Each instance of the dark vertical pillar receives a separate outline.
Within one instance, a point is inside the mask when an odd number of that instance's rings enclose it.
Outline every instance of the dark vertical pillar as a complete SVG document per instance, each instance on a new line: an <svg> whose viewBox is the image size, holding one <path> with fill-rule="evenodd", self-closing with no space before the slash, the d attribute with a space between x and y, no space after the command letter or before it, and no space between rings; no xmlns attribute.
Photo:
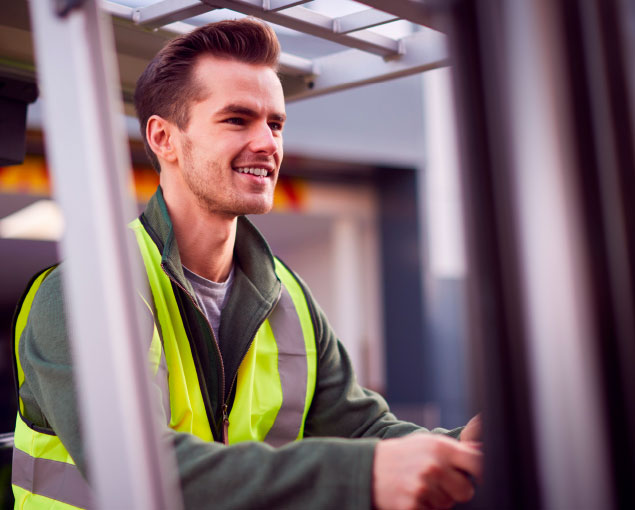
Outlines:
<svg viewBox="0 0 635 510"><path fill-rule="evenodd" d="M381 244L386 358L387 375L386 391L389 402L402 418L421 422L423 405L427 398L426 390L429 386L426 377L424 347L422 276L419 236L415 171L391 168L382 170L379 180Z"/></svg>
<svg viewBox="0 0 635 510"><path fill-rule="evenodd" d="M439 278L431 277L426 280L425 305L425 364L427 375L426 391L428 402L434 405L438 410L439 425L446 428L453 428L466 424L470 416L470 406L468 400L468 372L466 336L466 327L465 284L462 278Z"/></svg>
<svg viewBox="0 0 635 510"><path fill-rule="evenodd" d="M560 5L569 74L571 78L571 102L574 115L574 135L579 142L575 147L579 163L578 173L584 208L584 220L589 252L592 256L591 277L598 332L595 348L603 373L598 383L605 395L606 417L610 431L609 442L616 508L635 508L635 497L632 486L635 473L635 372L632 368L635 357L635 205L635 153L633 149L635 100L635 66L632 59L635 36L635 5L617 0L593 0L585 2L563 0Z"/></svg>
<svg viewBox="0 0 635 510"><path fill-rule="evenodd" d="M600 494L603 508L632 508L634 399L635 321L635 234L633 126L633 86L632 33L634 11L631 3L615 0L510 2L506 0L456 0L445 4L458 103L464 194L466 201L470 279L471 333L478 359L485 421L485 480L478 508L597 508ZM531 151L542 147L533 137L558 126L559 154L565 155L547 168L561 176L566 192L538 211L540 187L525 186L537 182L526 178L534 160ZM556 246L563 253L570 249L577 264L575 286L566 280L546 282L549 271L531 259L554 242L542 234L551 227L538 218L547 211L554 224L566 218L570 237ZM560 308L547 321L531 311L559 285L569 286L575 299L568 300L586 314L584 338L569 335L558 338L559 327L568 323L567 310ZM530 372L530 355L538 352L545 337L556 346L572 347L568 357L581 367L598 369L566 373L561 366L544 363L545 357L532 357L532 362L541 363ZM543 404L553 395L567 398L564 411L584 425L586 404L591 402L598 427L585 432L582 426L572 435L565 419L553 420ZM522 92L542 89L542 98L557 97L560 102L557 117L526 111ZM568 378L566 385L554 385L546 393L540 383ZM550 477L548 460L559 462L560 473ZM594 391L576 393L582 380ZM576 454L584 451L584 471ZM602 397L593 402L595 391Z"/></svg>
<svg viewBox="0 0 635 510"><path fill-rule="evenodd" d="M27 106L38 97L38 89L35 84L22 80L4 76L0 76L0 165L5 166L19 164L24 160L25 152Z"/></svg>
<svg viewBox="0 0 635 510"><path fill-rule="evenodd" d="M465 206L469 276L469 325L480 404L484 412L485 480L470 508L531 510L543 507L537 477L532 414L526 357L525 327L520 296L518 242L515 230L515 211L508 172L509 162L504 91L502 85L502 65L499 3L495 1L458 0L447 4L447 28L452 55L461 157L461 176Z"/></svg>

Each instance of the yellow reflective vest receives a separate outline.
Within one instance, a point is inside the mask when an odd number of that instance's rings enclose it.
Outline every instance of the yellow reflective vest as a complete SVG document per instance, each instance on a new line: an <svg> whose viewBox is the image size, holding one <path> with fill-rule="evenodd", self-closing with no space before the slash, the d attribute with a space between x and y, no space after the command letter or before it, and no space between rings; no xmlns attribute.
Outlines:
<svg viewBox="0 0 635 510"><path fill-rule="evenodd" d="M224 406L224 430L221 438L213 436L190 344L174 293L172 280L161 267L161 252L138 219L131 223L143 259L152 295L151 309L154 316L154 329L148 355L152 375L161 388L169 427L177 431L190 433L206 441L222 441L229 444L252 440L278 446L303 437L304 424L315 391L317 363L315 334L309 308L302 289L295 277L279 260L275 259L275 272L282 285L278 302L258 329L236 375L234 403L228 417ZM58 437L51 431L37 427L24 416L24 404L19 398L19 410L16 422L12 482L17 509L45 508L54 510L91 507L91 490ZM18 307L14 324L14 354L18 389L24 383L24 374L21 368L18 349L21 335L27 323L30 309L38 289L53 268L48 268L34 277Z"/></svg>

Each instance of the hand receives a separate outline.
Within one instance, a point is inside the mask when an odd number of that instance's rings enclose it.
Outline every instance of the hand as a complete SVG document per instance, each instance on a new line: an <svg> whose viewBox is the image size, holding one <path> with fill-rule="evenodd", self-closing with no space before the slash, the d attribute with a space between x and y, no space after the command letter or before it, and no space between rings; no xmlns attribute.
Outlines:
<svg viewBox="0 0 635 510"><path fill-rule="evenodd" d="M417 509L426 510L449 509L456 503L470 500L474 493L474 488L468 476L479 478L481 474L482 454L479 449L469 443L463 443L447 437L434 434L417 433L403 438L380 441L376 448L373 469L373 499L376 510L406 510Z"/></svg>
<svg viewBox="0 0 635 510"><path fill-rule="evenodd" d="M482 421L481 414L479 413L469 420L469 421L461 432L459 437L461 441L475 441L477 442L482 440Z"/></svg>

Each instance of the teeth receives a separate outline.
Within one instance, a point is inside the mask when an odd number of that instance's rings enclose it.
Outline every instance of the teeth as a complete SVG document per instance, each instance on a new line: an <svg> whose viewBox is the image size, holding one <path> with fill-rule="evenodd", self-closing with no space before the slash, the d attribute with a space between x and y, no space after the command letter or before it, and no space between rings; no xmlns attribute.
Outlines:
<svg viewBox="0 0 635 510"><path fill-rule="evenodd" d="M245 167L241 168L237 168L238 173L247 173L252 174L258 176L262 176L264 177L268 175L268 171L267 170L263 168L249 167Z"/></svg>

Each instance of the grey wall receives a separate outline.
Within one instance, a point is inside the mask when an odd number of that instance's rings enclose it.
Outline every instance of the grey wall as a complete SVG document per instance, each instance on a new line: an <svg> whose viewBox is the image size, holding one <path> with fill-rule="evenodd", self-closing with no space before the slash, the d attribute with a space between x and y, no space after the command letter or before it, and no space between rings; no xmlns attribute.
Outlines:
<svg viewBox="0 0 635 510"><path fill-rule="evenodd" d="M416 167L422 159L423 119L421 84L421 76L412 76L384 83L368 85L354 89L287 104L288 123L285 129L285 148L287 152L329 159L348 160L379 165Z"/></svg>

